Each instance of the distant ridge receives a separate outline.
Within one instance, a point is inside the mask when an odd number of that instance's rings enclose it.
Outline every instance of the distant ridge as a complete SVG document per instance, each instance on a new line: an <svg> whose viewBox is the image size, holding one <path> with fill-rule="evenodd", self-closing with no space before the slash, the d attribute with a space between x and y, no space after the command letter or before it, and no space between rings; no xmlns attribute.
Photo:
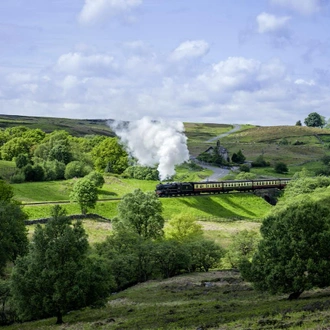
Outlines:
<svg viewBox="0 0 330 330"><path fill-rule="evenodd" d="M68 131L71 135L76 136L92 135L94 134L110 136L115 136L114 132L111 129L107 123L113 121L113 119L70 119L66 118L46 117L29 116L15 115L8 115L0 114L0 128L5 128L23 125L33 129L35 128L39 128L47 133L49 133L55 130L64 130Z"/></svg>

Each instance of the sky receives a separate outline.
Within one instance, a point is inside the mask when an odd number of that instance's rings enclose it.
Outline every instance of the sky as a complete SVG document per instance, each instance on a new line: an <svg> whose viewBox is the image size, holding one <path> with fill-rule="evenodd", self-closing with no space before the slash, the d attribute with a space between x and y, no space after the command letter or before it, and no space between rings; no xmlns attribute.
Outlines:
<svg viewBox="0 0 330 330"><path fill-rule="evenodd" d="M302 123L309 113L316 112L329 119L330 111L330 0L45 0L0 0L0 114L91 119L139 120L145 116L156 119L176 121L233 124L249 124L266 126L279 125L294 125L300 119Z"/></svg>

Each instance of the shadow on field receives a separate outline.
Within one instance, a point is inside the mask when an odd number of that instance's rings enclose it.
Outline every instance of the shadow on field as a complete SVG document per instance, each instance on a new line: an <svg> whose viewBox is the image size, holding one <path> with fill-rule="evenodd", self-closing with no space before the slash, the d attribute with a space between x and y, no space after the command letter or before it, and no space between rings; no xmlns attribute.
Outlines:
<svg viewBox="0 0 330 330"><path fill-rule="evenodd" d="M244 207L244 204L240 203L237 203L233 202L229 197L227 200L226 198L226 203L230 205L234 208L236 209L240 209L242 210L247 214L254 217L256 216L256 213L250 211L248 208Z"/></svg>
<svg viewBox="0 0 330 330"><path fill-rule="evenodd" d="M189 200L182 200L182 203L186 205L188 207L194 208L213 216L218 217L235 217L240 215L227 209L220 204L216 202L209 197L189 197Z"/></svg>
<svg viewBox="0 0 330 330"><path fill-rule="evenodd" d="M99 188L98 193L99 195L108 196L118 196L118 195L117 193L104 190L100 190Z"/></svg>

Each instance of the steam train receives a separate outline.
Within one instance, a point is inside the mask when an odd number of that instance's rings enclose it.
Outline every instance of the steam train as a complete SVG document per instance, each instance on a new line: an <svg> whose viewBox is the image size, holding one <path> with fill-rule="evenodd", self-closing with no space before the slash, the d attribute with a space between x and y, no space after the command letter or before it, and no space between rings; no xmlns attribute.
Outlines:
<svg viewBox="0 0 330 330"><path fill-rule="evenodd" d="M283 178L278 178L276 179L268 179L246 180L237 180L217 181L195 182L183 182L161 183L156 186L156 194L160 197L181 196L192 195L209 194L213 194L224 193L234 191L253 191L259 189L268 189L272 188L283 189L291 179Z"/></svg>

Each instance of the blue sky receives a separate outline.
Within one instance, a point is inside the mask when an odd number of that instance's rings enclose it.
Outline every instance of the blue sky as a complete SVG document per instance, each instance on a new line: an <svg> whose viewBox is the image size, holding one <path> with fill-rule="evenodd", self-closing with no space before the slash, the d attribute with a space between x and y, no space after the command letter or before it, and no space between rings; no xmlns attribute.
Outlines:
<svg viewBox="0 0 330 330"><path fill-rule="evenodd" d="M84 0L0 0L0 113L36 116L130 120L138 120L145 116L167 120L178 120L187 122L246 123L261 125L294 125L298 119L303 122L309 113L315 111L330 119L330 1L324 0Z"/></svg>

